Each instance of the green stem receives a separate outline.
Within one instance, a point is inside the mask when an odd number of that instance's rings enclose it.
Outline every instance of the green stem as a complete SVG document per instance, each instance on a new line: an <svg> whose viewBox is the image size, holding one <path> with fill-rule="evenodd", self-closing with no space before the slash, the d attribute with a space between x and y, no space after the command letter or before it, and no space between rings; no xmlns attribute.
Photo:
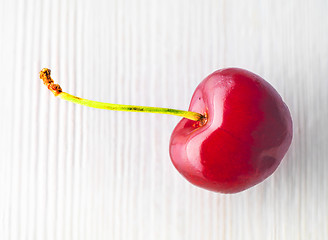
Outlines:
<svg viewBox="0 0 328 240"><path fill-rule="evenodd" d="M45 68L40 71L40 77L43 81L43 82L54 95L59 97L64 100L72 102L78 104L94 108L110 110L118 111L141 112L153 113L166 114L178 116L186 118L191 120L198 121L204 121L205 116L199 113L174 109L166 108L151 107L130 105L126 105L107 103L99 102L85 99L77 97L62 91L61 87L57 84L54 84L54 82L50 76L51 71Z"/></svg>
<svg viewBox="0 0 328 240"><path fill-rule="evenodd" d="M200 120L202 117L202 115L198 113L194 112L180 110L167 108L151 107L144 106L126 105L107 103L90 100L77 97L72 95L65 92L60 92L57 96L64 100L72 102L78 104L94 108L110 110L118 111L139 112L155 113L162 114L168 114L182 117L190 119L196 121Z"/></svg>

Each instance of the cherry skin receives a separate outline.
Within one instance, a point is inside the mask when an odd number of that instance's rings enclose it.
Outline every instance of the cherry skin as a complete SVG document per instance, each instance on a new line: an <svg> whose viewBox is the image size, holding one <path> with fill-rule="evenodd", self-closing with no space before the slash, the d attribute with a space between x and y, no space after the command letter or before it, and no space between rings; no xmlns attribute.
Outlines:
<svg viewBox="0 0 328 240"><path fill-rule="evenodd" d="M263 79L255 74L239 68L228 68L214 72L201 82L195 91L190 104L189 111L198 112L206 116L206 120L202 123L183 118L174 129L170 142L170 155L172 162L178 171L190 182L195 185L212 191L224 193L236 193L249 188L263 181L275 171L289 148L292 138L292 121L290 113L286 105L275 89Z"/></svg>

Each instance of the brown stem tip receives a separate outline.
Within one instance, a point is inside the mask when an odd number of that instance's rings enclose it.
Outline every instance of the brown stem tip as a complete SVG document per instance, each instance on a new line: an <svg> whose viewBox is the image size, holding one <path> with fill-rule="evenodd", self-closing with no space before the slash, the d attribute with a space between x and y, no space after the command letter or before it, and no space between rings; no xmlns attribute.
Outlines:
<svg viewBox="0 0 328 240"><path fill-rule="evenodd" d="M47 68L43 68L40 72L40 79L42 79L44 84L45 85L46 85L51 92L56 96L62 92L62 90L59 84L55 84L53 80L50 75L51 75L51 70Z"/></svg>

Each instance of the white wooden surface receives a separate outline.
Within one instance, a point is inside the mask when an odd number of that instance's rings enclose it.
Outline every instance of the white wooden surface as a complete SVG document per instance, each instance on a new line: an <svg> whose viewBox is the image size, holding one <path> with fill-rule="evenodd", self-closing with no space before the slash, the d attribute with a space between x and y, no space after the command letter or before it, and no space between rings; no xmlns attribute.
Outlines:
<svg viewBox="0 0 328 240"><path fill-rule="evenodd" d="M0 239L115 239L222 239L259 240L328 239L328 234L328 42L328 0L322 0L201 0L72 0L48 1L0 0L0 79L1 83L0 154ZM168 152L169 135L180 118L160 115L101 111L73 105L54 98L41 83L37 76L42 67L51 67L53 78L60 83L64 90L82 97L101 101L187 109L192 93L199 82L217 68L236 66L251 70L267 79L281 94L290 108L294 121L294 140L287 156L274 175L258 186L236 195L216 194L194 187L182 178L171 164Z"/></svg>

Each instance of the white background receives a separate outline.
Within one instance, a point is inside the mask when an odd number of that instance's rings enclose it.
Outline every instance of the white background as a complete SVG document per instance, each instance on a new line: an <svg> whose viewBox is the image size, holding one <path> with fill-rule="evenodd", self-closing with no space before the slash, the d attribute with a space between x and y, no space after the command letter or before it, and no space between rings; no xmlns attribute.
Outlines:
<svg viewBox="0 0 328 240"><path fill-rule="evenodd" d="M48 1L0 0L0 79L1 83L0 108L0 239L173 239L222 239L259 240L328 239L328 234L328 38L328 0L322 0L160 0L72 0ZM240 194L224 195L205 191L190 184L177 172L171 163L168 151L170 134L180 118L174 116L112 112L78 106L55 98L42 84L38 74L42 67L50 67L54 80L60 83L64 91L86 98L108 102L187 109L193 92L199 82L214 70L230 66L242 67L261 75L279 91L289 107L294 121L294 138L289 152L276 172L264 182Z"/></svg>

